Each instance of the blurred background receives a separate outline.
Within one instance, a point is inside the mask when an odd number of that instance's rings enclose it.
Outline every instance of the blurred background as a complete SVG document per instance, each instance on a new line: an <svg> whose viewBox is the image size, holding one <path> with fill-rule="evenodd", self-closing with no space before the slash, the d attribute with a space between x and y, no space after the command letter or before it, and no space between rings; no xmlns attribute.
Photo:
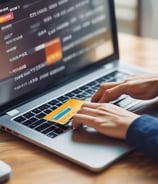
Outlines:
<svg viewBox="0 0 158 184"><path fill-rule="evenodd" d="M116 12L117 19L118 29L119 32L123 32L140 36L145 37L158 39L158 0L115 0Z"/></svg>

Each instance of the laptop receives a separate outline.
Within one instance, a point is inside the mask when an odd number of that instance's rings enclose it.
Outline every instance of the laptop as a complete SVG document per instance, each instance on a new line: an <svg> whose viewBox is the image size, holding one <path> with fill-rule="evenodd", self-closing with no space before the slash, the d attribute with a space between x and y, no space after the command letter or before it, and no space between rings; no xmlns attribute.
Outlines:
<svg viewBox="0 0 158 184"><path fill-rule="evenodd" d="M42 118L70 99L75 99L90 100L90 98L97 90L101 83L124 80L131 74L145 73L142 69L119 62L119 54L114 6L113 0L84 0L80 1L68 0L34 0L36 1L29 0L25 1L19 0L15 1L11 0L1 0L0 5L0 109L0 124L1 128L19 137L88 169L92 171L97 172L102 170L129 152L133 149L129 147L122 141L109 138L98 133L93 129L86 127L82 127L77 130L72 130L71 121L69 121L64 125L48 121ZM127 96L123 95L114 103L126 109L134 109L139 102Z"/></svg>

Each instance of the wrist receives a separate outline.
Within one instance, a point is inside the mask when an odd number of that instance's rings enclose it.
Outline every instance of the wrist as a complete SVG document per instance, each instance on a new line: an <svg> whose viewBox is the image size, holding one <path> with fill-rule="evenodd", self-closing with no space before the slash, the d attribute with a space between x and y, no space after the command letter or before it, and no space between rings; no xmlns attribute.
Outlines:
<svg viewBox="0 0 158 184"><path fill-rule="evenodd" d="M129 116L129 118L127 122L126 123L125 131L124 138L125 140L127 135L128 130L133 123L134 122L141 116L137 114L135 114L133 112L132 116Z"/></svg>

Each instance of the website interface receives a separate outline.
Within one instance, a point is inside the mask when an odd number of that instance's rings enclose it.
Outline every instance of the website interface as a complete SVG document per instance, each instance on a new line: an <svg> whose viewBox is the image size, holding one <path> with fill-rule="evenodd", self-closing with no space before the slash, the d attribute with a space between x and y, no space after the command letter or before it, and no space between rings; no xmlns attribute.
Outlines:
<svg viewBox="0 0 158 184"><path fill-rule="evenodd" d="M11 0L0 4L0 106L39 87L44 84L50 84L53 86L56 82L61 80L65 77L69 76L73 73L78 71L103 59L113 54L113 44L111 30L110 16L108 0L46 0L48 1L40 0L25 0L27 1L19 0L18 1Z"/></svg>

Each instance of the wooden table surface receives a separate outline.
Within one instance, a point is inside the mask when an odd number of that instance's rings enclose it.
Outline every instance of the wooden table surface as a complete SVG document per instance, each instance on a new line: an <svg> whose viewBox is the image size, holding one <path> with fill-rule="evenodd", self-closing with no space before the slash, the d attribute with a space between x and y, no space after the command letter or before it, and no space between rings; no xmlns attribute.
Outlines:
<svg viewBox="0 0 158 184"><path fill-rule="evenodd" d="M68 161L22 140L5 132L0 131L0 159L6 162L12 166L13 172L11 179L6 184L71 184L136 184L158 184L158 162L153 161L152 159L136 151L123 158L102 172L97 174L88 171ZM121 60L129 63L133 63L146 68L158 72L158 40L146 39L141 38L123 34L119 35L120 50L120 54Z"/></svg>

